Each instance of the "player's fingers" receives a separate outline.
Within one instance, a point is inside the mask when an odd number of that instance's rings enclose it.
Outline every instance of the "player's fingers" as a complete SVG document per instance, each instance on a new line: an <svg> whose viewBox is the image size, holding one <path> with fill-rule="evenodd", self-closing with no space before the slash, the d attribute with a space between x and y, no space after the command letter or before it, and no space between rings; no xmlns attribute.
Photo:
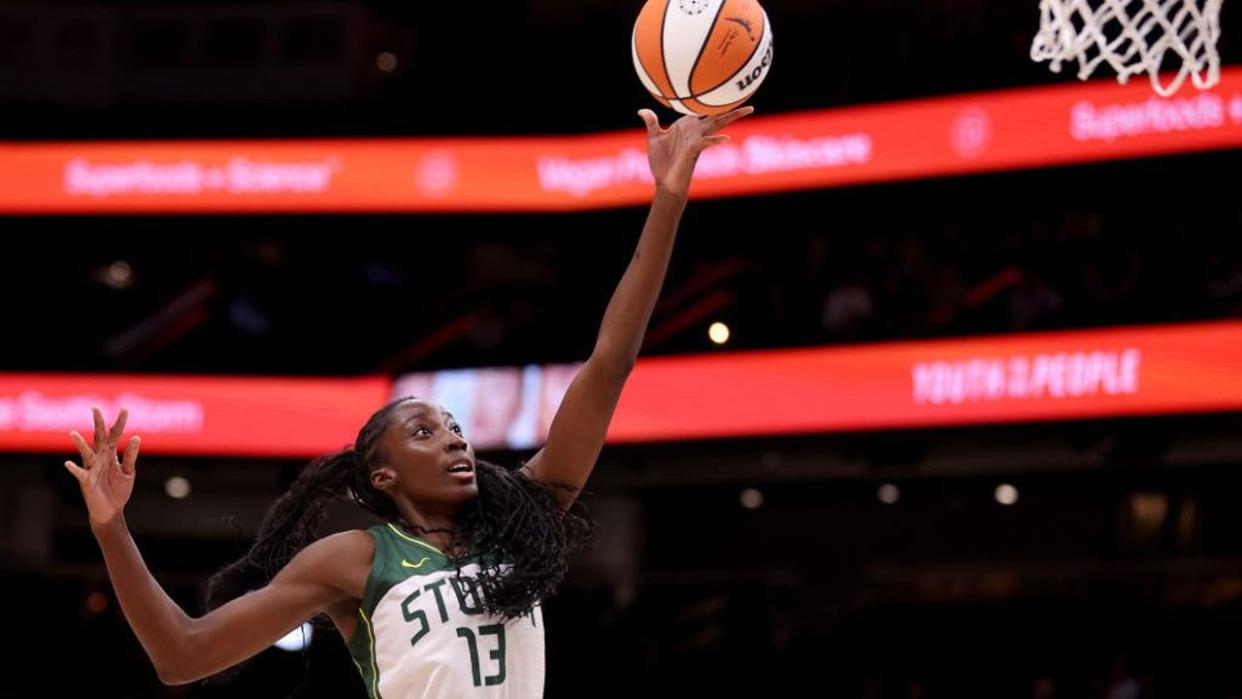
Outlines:
<svg viewBox="0 0 1242 699"><path fill-rule="evenodd" d="M74 431L69 434L76 446L82 459L84 464L88 463L90 458L94 453L86 443L82 436L76 431Z"/></svg>
<svg viewBox="0 0 1242 699"><path fill-rule="evenodd" d="M92 409L94 424L94 445L97 449L105 442L107 434L103 417L99 408L95 405Z"/></svg>
<svg viewBox="0 0 1242 699"><path fill-rule="evenodd" d="M109 443L114 446L118 444L120 439L123 434L127 422L128 412L126 409L122 409L115 423L109 432L108 439Z"/></svg>
<svg viewBox="0 0 1242 699"><path fill-rule="evenodd" d="M643 109L638 111L638 115L643 121L649 136L657 136L660 132L660 128L658 119L654 112L648 109Z"/></svg>
<svg viewBox="0 0 1242 699"><path fill-rule="evenodd" d="M713 136L706 137L701 140L699 148L700 152L712 146L724 143L730 140L728 135L721 134Z"/></svg>
<svg viewBox="0 0 1242 699"><path fill-rule="evenodd" d="M708 129L708 133L713 133L744 117L753 113L755 109L751 106L744 106L709 118Z"/></svg>
<svg viewBox="0 0 1242 699"><path fill-rule="evenodd" d="M88 472L71 461L67 461L63 464L69 472L82 484L88 476Z"/></svg>
<svg viewBox="0 0 1242 699"><path fill-rule="evenodd" d="M122 470L126 475L134 475L137 457L139 452L141 440L138 436L134 436L130 440L124 452L123 459L121 464Z"/></svg>

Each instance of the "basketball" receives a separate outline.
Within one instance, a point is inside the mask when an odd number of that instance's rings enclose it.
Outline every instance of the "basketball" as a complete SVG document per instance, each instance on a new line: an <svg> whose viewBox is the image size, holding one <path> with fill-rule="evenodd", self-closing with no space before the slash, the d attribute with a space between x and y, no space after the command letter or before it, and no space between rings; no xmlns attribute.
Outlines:
<svg viewBox="0 0 1242 699"><path fill-rule="evenodd" d="M632 34L632 54L635 68L644 86L662 104L688 115L712 115L722 113L742 105L758 88L765 78L772 60L772 31L765 11L756 0L648 0L639 14Z"/></svg>

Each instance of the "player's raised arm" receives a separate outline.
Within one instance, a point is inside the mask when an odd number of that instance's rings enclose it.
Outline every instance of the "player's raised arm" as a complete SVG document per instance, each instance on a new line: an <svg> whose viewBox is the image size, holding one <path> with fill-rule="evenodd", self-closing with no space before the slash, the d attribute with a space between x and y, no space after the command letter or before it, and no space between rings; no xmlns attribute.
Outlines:
<svg viewBox="0 0 1242 699"><path fill-rule="evenodd" d="M687 200L691 179L699 156L706 148L729 139L717 131L754 111L749 106L714 117L683 117L664 130L650 109L639 112L647 127L649 164L657 186L652 205L633 256L606 309L593 352L571 383L552 423L546 445L522 468L527 476L542 482L564 487L555 489L562 506L569 506L588 478L601 450L608 427L625 382L634 366L669 264L678 225Z"/></svg>

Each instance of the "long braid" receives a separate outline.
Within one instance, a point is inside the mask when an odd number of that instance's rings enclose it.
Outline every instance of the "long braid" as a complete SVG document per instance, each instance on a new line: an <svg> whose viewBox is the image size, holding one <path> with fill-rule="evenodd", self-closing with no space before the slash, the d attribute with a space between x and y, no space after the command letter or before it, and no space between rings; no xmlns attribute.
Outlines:
<svg viewBox="0 0 1242 699"><path fill-rule="evenodd" d="M462 549L482 562L482 570L474 576L485 611L508 619L528 613L534 603L553 595L568 570L568 554L585 543L591 535L591 523L584 507L576 501L566 512L561 509L551 488L531 480L516 472L485 462L476 464L476 473L479 480L479 498L463 515L457 537Z"/></svg>

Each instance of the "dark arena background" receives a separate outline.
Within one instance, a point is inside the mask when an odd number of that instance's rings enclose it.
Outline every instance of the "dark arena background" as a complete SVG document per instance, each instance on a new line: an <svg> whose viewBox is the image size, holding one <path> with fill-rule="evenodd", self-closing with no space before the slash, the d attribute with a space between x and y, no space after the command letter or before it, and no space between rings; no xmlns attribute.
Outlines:
<svg viewBox="0 0 1242 699"><path fill-rule="evenodd" d="M1242 160L1242 18L1230 2L1221 17L1221 84L1157 98L1144 74L1122 87L1106 72L1085 83L1029 60L1039 20L1037 0L767 0L776 45L769 74L724 156L702 161L663 292L586 497L598 532L546 609L548 697L1218 698L1242 697L1242 203L1237 172ZM634 152L646 167L636 109L657 107L635 75L628 46L639 0L214 2L26 0L0 3L0 213L4 341L0 348L0 577L7 634L0 697L366 697L366 691L336 631L315 625L224 679L164 687L120 611L75 482L60 464L77 455L66 432L90 429L90 406L128 407L145 444L127 520L155 577L190 614L202 614L206 577L246 549L264 512L313 455L340 448L388 397L420 392L469 415L466 434L487 459L513 466L533 454L573 367L590 353L601 315L644 222L651 180L627 179ZM362 513L342 502L332 526L357 527Z"/></svg>

